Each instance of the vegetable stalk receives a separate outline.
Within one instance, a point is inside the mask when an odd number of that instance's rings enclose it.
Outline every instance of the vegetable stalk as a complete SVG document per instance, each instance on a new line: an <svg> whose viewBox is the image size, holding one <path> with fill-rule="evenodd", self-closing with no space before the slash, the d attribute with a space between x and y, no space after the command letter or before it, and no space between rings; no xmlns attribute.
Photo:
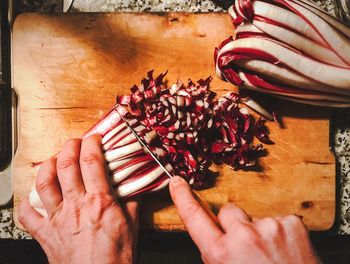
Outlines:
<svg viewBox="0 0 350 264"><path fill-rule="evenodd" d="M240 87L276 96L281 98L308 104L335 107L350 107L350 29L312 3L306 0L273 0L269 1L257 0L238 0L228 10L236 30L236 38L227 38L215 51L216 71L219 77Z"/></svg>

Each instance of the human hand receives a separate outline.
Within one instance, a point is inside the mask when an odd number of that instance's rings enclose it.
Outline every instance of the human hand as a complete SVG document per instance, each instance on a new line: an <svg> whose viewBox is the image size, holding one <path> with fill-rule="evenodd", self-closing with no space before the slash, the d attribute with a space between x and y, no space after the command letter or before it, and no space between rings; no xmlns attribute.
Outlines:
<svg viewBox="0 0 350 264"><path fill-rule="evenodd" d="M106 171L105 160L101 148L101 136L94 135L82 140L74 139L65 143L62 150L57 156L49 159L43 163L38 173L36 184L36 189L48 214L46 218L37 213L30 205L28 199L24 199L20 204L19 211L19 220L40 244L44 250L50 263L133 263L138 229L137 204L136 200L123 203L118 203L112 192Z"/></svg>
<svg viewBox="0 0 350 264"><path fill-rule="evenodd" d="M300 263L319 263L320 261L315 253L309 240L308 233L299 217L293 215L284 217L280 217L259 219L252 221L248 215L240 208L233 204L229 204L220 209L218 216L222 230L211 219L193 196L189 186L181 177L173 177L170 182L170 193L179 214L191 237L198 247L201 253L202 258L205 263L289 263L297 264Z"/></svg>

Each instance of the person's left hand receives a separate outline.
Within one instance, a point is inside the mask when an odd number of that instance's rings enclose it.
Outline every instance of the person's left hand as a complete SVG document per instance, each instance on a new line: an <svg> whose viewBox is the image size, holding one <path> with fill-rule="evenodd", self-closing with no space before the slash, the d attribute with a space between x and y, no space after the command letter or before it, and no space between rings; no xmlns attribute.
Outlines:
<svg viewBox="0 0 350 264"><path fill-rule="evenodd" d="M40 244L46 253L50 263L132 263L135 259L135 248L138 229L137 212L138 203L134 201L119 204L113 195L106 170L105 161L101 148L101 137L94 135L83 140L74 139L67 142L60 153L55 157L51 158L43 163L39 171L36 183L36 188L43 204L48 214L46 218L37 213L29 204L28 198L22 201L19 210L19 220Z"/></svg>

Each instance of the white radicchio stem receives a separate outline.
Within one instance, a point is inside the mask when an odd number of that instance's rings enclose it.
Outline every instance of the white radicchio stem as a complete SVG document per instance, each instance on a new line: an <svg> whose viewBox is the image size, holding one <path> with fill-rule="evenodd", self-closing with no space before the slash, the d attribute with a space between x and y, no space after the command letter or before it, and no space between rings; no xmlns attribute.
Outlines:
<svg viewBox="0 0 350 264"><path fill-rule="evenodd" d="M322 10L308 0L274 0L266 2L258 0L238 0L228 10L236 30L235 38L227 39L217 48L215 53L216 71L219 77L240 87L276 96L285 99L308 104L333 107L350 107L350 29L345 25Z"/></svg>
<svg viewBox="0 0 350 264"><path fill-rule="evenodd" d="M111 182L118 198L129 197L146 191L151 192L166 187L168 181L163 170L143 148L121 118L118 112L126 117L128 113L124 107L116 105L106 116L99 121L87 132L81 137L84 138L96 133L102 135L102 145L107 164L111 177ZM130 119L129 123L136 131L140 132L140 136L143 137L146 142L150 143L156 138L156 133L146 130L144 126L140 125L136 119ZM47 215L46 211L35 188L30 193L29 198L31 206L42 215L46 217ZM170 173L174 170L170 165L162 160L164 165Z"/></svg>

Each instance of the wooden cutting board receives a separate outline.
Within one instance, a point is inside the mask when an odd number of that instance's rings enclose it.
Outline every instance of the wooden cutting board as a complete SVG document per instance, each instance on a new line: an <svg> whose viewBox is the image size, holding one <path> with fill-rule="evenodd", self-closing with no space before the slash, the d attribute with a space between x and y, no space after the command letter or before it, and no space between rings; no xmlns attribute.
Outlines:
<svg viewBox="0 0 350 264"><path fill-rule="evenodd" d="M31 167L31 162L44 160L58 151L67 139L80 136L114 104L115 94L126 94L134 83L138 84L147 71L154 69L156 74L169 70L166 78L171 84L179 78L186 82L188 78L196 79L214 76L211 88L221 94L232 90L233 86L220 80L215 76L213 60L213 49L224 39L233 33L229 17L225 14L125 14L96 14L52 15L24 14L17 18L14 28L13 48L14 70L14 85L19 96L19 144L14 163L14 191L16 219L18 202L29 193L35 179L35 172ZM272 107L283 117L284 125L283 130L276 123L268 122L274 144L266 147L268 154L260 159L261 171L234 171L225 166L212 168L220 173L213 188L199 192L201 196L215 211L228 202L233 202L242 207L251 215L258 217L292 214L302 215L304 223L312 230L325 230L333 225L335 210L335 160L329 150L329 112L313 107L272 100ZM184 228L169 198L167 191L145 196L141 212L141 225L142 229L180 230Z"/></svg>

